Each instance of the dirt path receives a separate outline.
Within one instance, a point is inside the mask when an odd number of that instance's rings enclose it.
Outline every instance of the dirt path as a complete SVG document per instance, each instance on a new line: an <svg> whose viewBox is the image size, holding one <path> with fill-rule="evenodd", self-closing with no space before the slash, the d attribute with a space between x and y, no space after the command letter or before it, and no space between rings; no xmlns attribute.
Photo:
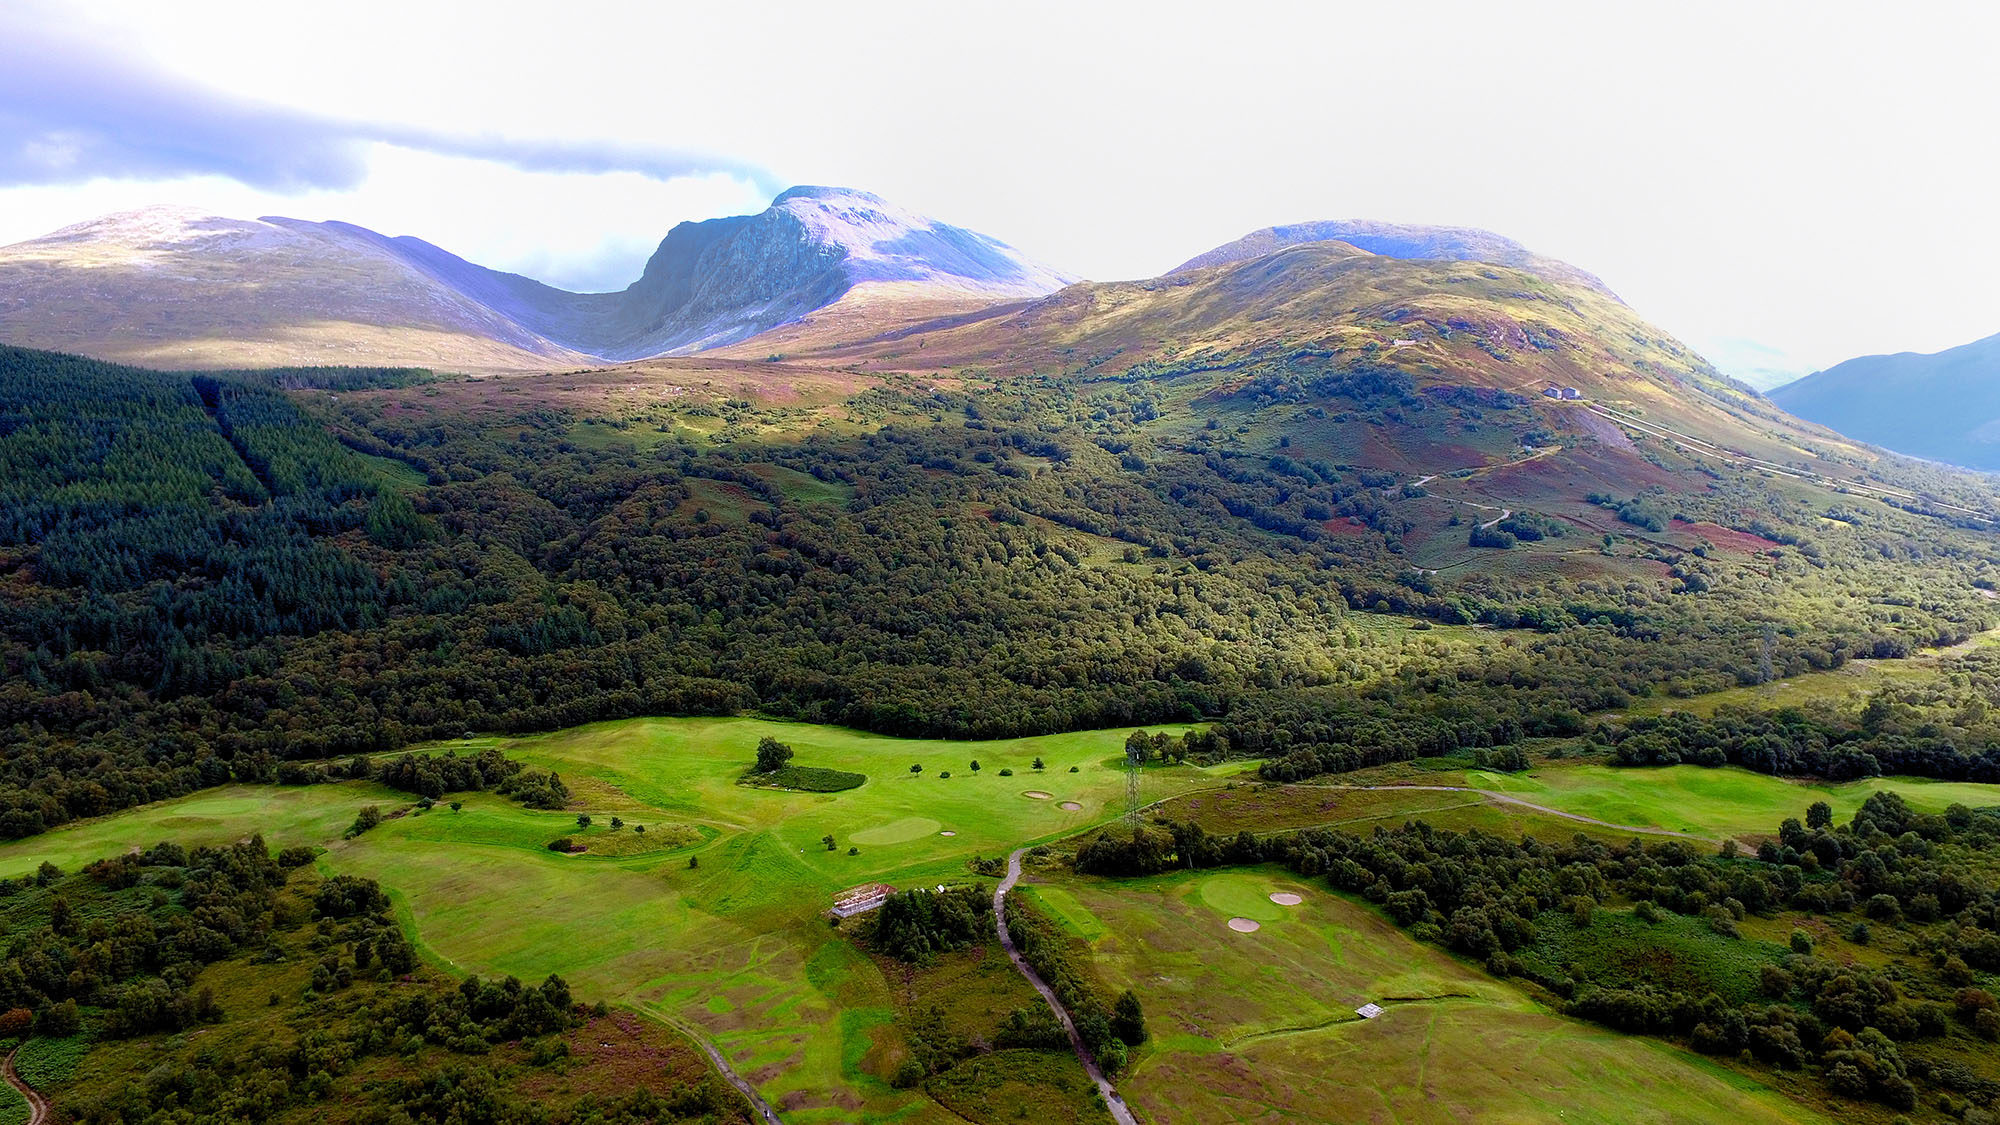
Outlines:
<svg viewBox="0 0 2000 1125"><path fill-rule="evenodd" d="M1021 875L1021 860L1026 848L1017 849L1009 856L1007 875L995 892L994 907L998 939L1015 967L1044 998L1069 1036L1073 1049L1086 1072L1095 1084L1113 1118L1121 1125L1137 1125L1136 1120L1111 1082L1103 1073L1081 1039L1070 1016L1053 991L1026 962L1013 943L1006 919L1005 897L1017 884Z"/></svg>
<svg viewBox="0 0 2000 1125"><path fill-rule="evenodd" d="M47 1099L20 1078L15 1067L15 1056L18 1052L18 1046L0 1062L0 1076L27 1100L31 1111L28 1125L45 1125L50 1115L50 1105Z"/></svg>
<svg viewBox="0 0 2000 1125"><path fill-rule="evenodd" d="M694 1028L680 1021L655 1014L663 1021L699 1046L708 1056L721 1075L746 1098L757 1118L769 1125L783 1125L781 1119L748 1081L736 1073L719 1050ZM38 1121L29 1125L41 1125Z"/></svg>

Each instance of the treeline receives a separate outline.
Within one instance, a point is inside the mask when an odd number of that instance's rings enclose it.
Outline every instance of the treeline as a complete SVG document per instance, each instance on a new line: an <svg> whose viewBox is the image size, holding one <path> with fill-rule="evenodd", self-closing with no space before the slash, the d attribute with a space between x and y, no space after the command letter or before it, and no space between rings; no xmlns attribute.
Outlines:
<svg viewBox="0 0 2000 1125"><path fill-rule="evenodd" d="M1113 1000L1088 964L1088 953L1078 949L1053 921L1020 896L1010 896L1006 906L1009 932L1023 958L1055 993L1069 1015L1079 1038L1106 1073L1117 1074L1129 1060L1127 1048L1143 1042L1147 1034L1139 1000L1129 989ZM1025 1045L1057 1046L1061 1043L1049 1041L1038 1012L1013 1012L1002 1036Z"/></svg>
<svg viewBox="0 0 2000 1125"><path fill-rule="evenodd" d="M1825 714L1810 716L1796 709L1773 712L1726 711L1708 719L1677 711L1654 717L1635 717L1605 728L1613 764L1629 766L1688 764L1707 766L1737 765L1763 774L1812 777L1838 781L1889 774L1986 783L2000 782L2000 743L1961 747L1950 737L1869 729L1866 715L1857 720Z"/></svg>
<svg viewBox="0 0 2000 1125"><path fill-rule="evenodd" d="M1625 1030L1672 1037L1706 1053L1749 1056L1773 1067L1815 1072L1832 1092L1908 1109L1922 1096L1939 1104L1991 1106L2000 1092L1989 1043L2000 1035L2000 1002L1977 984L1979 974L2000 972L2000 889L1991 878L2000 845L2000 812L1955 806L1941 816L1915 813L1894 793L1875 793L1847 825L1837 826L1824 803L1810 809L1805 823L1788 819L1754 857L1706 853L1685 842L1610 846L1580 835L1565 845L1442 830L1421 821L1358 836L1316 829L1270 837L1214 837L1192 824L1149 825L1137 833L1105 831L1081 843L1074 857L1078 871L1117 876L1272 861L1370 901L1413 937L1483 961L1492 973L1526 979L1562 999L1569 1013ZM1754 947L1739 936L1738 922L1750 917L1849 917L1848 941L1884 943L1889 963L1881 968L1822 959L1805 929L1794 932L1790 948ZM1617 900L1636 903L1630 912L1608 909Z"/></svg>
<svg viewBox="0 0 2000 1125"><path fill-rule="evenodd" d="M286 763L278 766L274 779L278 784L301 785L343 780L371 780L430 800L452 793L491 790L512 798L533 809L559 809L567 806L571 793L557 773L510 759L494 747L464 756L448 750L441 754L409 753L374 760L360 755L343 764Z"/></svg>

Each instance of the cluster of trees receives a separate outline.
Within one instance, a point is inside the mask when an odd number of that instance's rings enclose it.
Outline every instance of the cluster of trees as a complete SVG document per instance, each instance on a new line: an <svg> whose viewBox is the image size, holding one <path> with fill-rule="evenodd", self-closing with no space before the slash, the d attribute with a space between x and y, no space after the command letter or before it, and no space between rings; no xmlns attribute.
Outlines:
<svg viewBox="0 0 2000 1125"><path fill-rule="evenodd" d="M868 932L868 943L879 952L907 961L924 962L937 954L964 949L981 942L993 932L991 896L982 888L975 885L932 890L918 888L892 894L873 915Z"/></svg>
<svg viewBox="0 0 2000 1125"><path fill-rule="evenodd" d="M31 1011L37 1032L60 1036L77 1030L79 1004L104 1008L109 1035L133 1035L160 1029L177 1030L220 1016L210 992L192 986L202 968L262 941L274 926L287 873L258 837L236 845L187 851L170 843L92 865L83 876L66 879L47 864L33 880L0 880L0 901L11 930L0 967L0 1009ZM83 909L86 898L113 897L115 909Z"/></svg>
<svg viewBox="0 0 2000 1125"><path fill-rule="evenodd" d="M1129 1061L1127 1048L1143 1042L1147 1035L1141 1002L1129 989L1113 999L1089 965L1089 957L1052 920L1017 895L1007 902L1008 930L1020 954L1058 996L1084 1045L1107 1073L1116 1074ZM1014 1013L1003 1033L1025 1044L1050 1045L1036 1040L1047 1035L1047 1029L1033 1013Z"/></svg>
<svg viewBox="0 0 2000 1125"><path fill-rule="evenodd" d="M1338 412L1426 414L1425 424L1476 424L1503 405L1476 396L1412 394L1404 374L1322 354L1280 355L1256 371L1254 393L1198 394L1202 371L1161 368L1150 381L1087 372L1017 378L975 394L884 386L848 404L876 429L859 435L812 429L806 412L689 402L588 412L532 394L472 408L403 372L159 374L15 349L0 352L0 568L20 578L0 615L0 733L14 750L0 765L0 835L12 836L229 781L272 781L288 764L385 751L470 730L526 731L641 714L719 714L751 707L906 736L988 737L1224 717L1232 752L1309 749L1290 772L1405 752L1395 726L1491 744L1550 715L1614 708L1645 694L1727 686L1966 636L1988 613L1968 585L1995 563L1990 543L1898 513L1866 514L1851 542L1810 544L1820 513L1746 478L1675 499L1691 515L1740 525L1745 510L1796 540L1761 570L1658 548L1682 583L1425 575L1404 565L1396 477L1262 435ZM1358 611L1535 631L1530 643L1414 656L1397 640L1347 626ZM1166 392L1188 391L1213 428L1159 427ZM725 432L697 444L675 422L698 409L724 420ZM1320 734L1356 715L1389 721L1359 738ZM1927 572L1966 578L1963 598L1922 585ZM1326 531L1344 518L1366 534Z"/></svg>
<svg viewBox="0 0 2000 1125"><path fill-rule="evenodd" d="M310 869L311 849L288 849L274 859L258 837L229 847L187 849L172 843L98 862L68 877L47 865L32 878L0 882L0 1022L39 1034L63 1037L84 1029L102 1038L166 1035L226 1019L211 990L199 984L203 969L229 959L255 964L310 960L310 984L289 1003L283 1033L227 1051L160 1049L138 1076L114 1068L62 1091L65 1118L83 1123L267 1120L338 1096L367 1102L377 1116L572 1125L673 1120L741 1120L742 1103L713 1078L653 1083L654 1089L555 1105L531 1093L536 1067L559 1064L566 1051L558 1038L588 1016L559 976L531 986L513 978L466 978L455 987L427 976L412 977L417 957L392 916L388 897L373 881L347 875L318 881ZM427 1047L451 1052L443 1062L431 1056L414 1077L389 1083L340 1084L340 1080L372 1057L399 1056L415 1061ZM498 1046L519 1041L543 1043L526 1068L496 1066L488 1058Z"/></svg>
<svg viewBox="0 0 2000 1125"><path fill-rule="evenodd" d="M1681 712L1630 719L1604 732L1612 744L1612 763L1633 766L1692 764L1707 766L1735 765L1761 773L1785 776L1809 776L1838 781L1889 774L1982 782L2000 782L2000 741L1964 746L1926 722L1929 733L1885 730L1867 714L1851 717L1826 712L1810 715L1796 708L1772 712L1727 709L1708 719Z"/></svg>
<svg viewBox="0 0 2000 1125"><path fill-rule="evenodd" d="M1917 814L1893 792L1872 794L1849 824L1836 826L1825 804L1814 805L1803 822L1788 819L1754 857L1708 854L1684 842L1611 846L1580 836L1565 845L1442 830L1421 821L1359 837L1317 829L1269 837L1214 837L1192 823L1154 824L1134 833L1107 830L1083 842L1074 857L1080 872L1124 876L1182 868L1276 861L1372 902L1413 936L1483 961L1494 973L1522 977L1564 999L1570 1013L1624 1030L1673 1037L1707 1053L1749 1056L1777 1068L1813 1070L1833 1092L1909 1109L1921 1094L1985 1106L2000 1098L2000 1079L1952 1059L2000 1036L2000 1002L1975 984L1978 974L2000 971L2000 886L1991 877L2000 847L2000 812L1955 806L1942 815ZM1884 968L1819 958L1806 931L1795 931L1790 954L1729 953L1740 940L1737 922L1749 917L1848 916L1850 941L1876 941L1884 930L1905 930ZM1704 941L1726 947L1710 956L1690 952ZM1604 909L1620 900L1636 903L1630 914Z"/></svg>
<svg viewBox="0 0 2000 1125"><path fill-rule="evenodd" d="M462 756L451 750L440 753L408 753L378 760L359 755L344 763L288 763L278 766L274 780L279 784L302 785L344 780L371 780L431 801L450 793L492 790L536 809L560 809L568 804L570 792L557 773L508 758L496 748Z"/></svg>

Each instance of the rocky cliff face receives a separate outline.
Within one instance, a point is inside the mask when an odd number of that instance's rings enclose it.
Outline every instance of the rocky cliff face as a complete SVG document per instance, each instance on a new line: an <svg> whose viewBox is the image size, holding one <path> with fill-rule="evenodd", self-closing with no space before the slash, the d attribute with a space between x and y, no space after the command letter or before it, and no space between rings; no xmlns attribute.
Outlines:
<svg viewBox="0 0 2000 1125"><path fill-rule="evenodd" d="M0 250L0 340L155 365L320 362L420 362L450 366L534 366L684 354L742 341L836 302L858 286L895 282L919 293L1000 300L1045 295L1073 280L984 235L929 219L861 191L804 186L788 190L760 214L678 224L630 287L616 293L573 293L472 263L417 238L385 236L352 224L269 218L247 222L164 208L113 216ZM405 356L397 337L414 331L433 346Z"/></svg>

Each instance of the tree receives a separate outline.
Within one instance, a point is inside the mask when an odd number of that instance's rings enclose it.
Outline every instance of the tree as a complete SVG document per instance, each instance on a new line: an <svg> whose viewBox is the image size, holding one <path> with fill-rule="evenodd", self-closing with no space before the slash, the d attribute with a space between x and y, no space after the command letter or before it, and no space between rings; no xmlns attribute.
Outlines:
<svg viewBox="0 0 2000 1125"><path fill-rule="evenodd" d="M634 825L634 832L642 836L646 831L646 826L642 824Z"/></svg>
<svg viewBox="0 0 2000 1125"><path fill-rule="evenodd" d="M1808 807L1806 818L1806 826L1810 829L1825 829L1830 828L1833 822L1833 814L1830 805L1824 801L1817 801Z"/></svg>
<svg viewBox="0 0 2000 1125"><path fill-rule="evenodd" d="M1043 759L1038 756L1033 759L1032 768L1038 771L1043 770L1045 766Z"/></svg>
<svg viewBox="0 0 2000 1125"><path fill-rule="evenodd" d="M975 773L979 772L982 767L978 760L974 759L969 764L969 768Z"/></svg>
<svg viewBox="0 0 2000 1125"><path fill-rule="evenodd" d="M1119 996L1115 1004L1111 1024L1112 1033L1120 1040L1129 1045L1136 1046L1144 1042L1147 1036L1141 1005L1134 992L1128 989Z"/></svg>
<svg viewBox="0 0 2000 1125"><path fill-rule="evenodd" d="M698 855L690 855L688 864L689 870L698 869L699 865L699 859Z"/></svg>
<svg viewBox="0 0 2000 1125"><path fill-rule="evenodd" d="M610 822L610 827L614 830L618 830L624 828L624 823L621 817L613 816Z"/></svg>
<svg viewBox="0 0 2000 1125"><path fill-rule="evenodd" d="M592 823L592 817L588 814L579 814L576 819L576 823L580 829L587 829Z"/></svg>
<svg viewBox="0 0 2000 1125"><path fill-rule="evenodd" d="M455 800L451 802L449 806L454 813L460 812L463 807L463 802Z"/></svg>
<svg viewBox="0 0 2000 1125"><path fill-rule="evenodd" d="M836 849L836 843L834 837L830 834L826 834L820 839L827 851L832 851Z"/></svg>
<svg viewBox="0 0 2000 1125"><path fill-rule="evenodd" d="M924 767L920 764L913 764L908 771L914 775L920 774Z"/></svg>
<svg viewBox="0 0 2000 1125"><path fill-rule="evenodd" d="M795 754L790 746L766 735L759 742L756 752L757 770L763 773L772 773L784 767Z"/></svg>

